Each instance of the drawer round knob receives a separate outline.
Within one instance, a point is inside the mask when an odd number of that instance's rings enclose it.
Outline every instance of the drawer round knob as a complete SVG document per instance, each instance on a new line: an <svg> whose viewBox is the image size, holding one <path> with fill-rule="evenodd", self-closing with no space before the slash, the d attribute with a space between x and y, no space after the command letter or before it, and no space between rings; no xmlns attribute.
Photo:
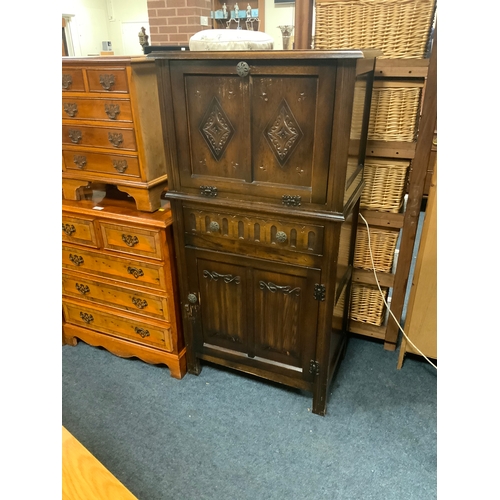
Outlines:
<svg viewBox="0 0 500 500"><path fill-rule="evenodd" d="M248 75L250 71L249 65L246 62L242 61L238 63L236 67L237 73L240 77L244 77Z"/></svg>
<svg viewBox="0 0 500 500"><path fill-rule="evenodd" d="M190 304L196 304L198 300L197 295L192 293L188 294L187 298Z"/></svg>
<svg viewBox="0 0 500 500"><path fill-rule="evenodd" d="M282 231L278 231L276 234L276 241L280 243L282 243L286 242L287 238L287 237L286 233Z"/></svg>
<svg viewBox="0 0 500 500"><path fill-rule="evenodd" d="M219 223L215 221L211 221L209 225L209 231L214 232L215 232L219 231L220 227Z"/></svg>

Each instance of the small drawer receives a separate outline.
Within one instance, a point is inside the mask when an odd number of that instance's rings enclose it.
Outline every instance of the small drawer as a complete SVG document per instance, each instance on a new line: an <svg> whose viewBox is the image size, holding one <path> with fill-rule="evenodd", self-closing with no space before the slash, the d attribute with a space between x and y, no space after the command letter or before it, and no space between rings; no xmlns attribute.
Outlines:
<svg viewBox="0 0 500 500"><path fill-rule="evenodd" d="M238 241L257 246L316 255L323 255L323 241L324 227L300 222L282 221L271 218L264 218L252 215L235 214L205 211L184 206L184 215L186 234L189 242L192 236L197 239L196 244L203 247L203 241L212 241L219 245L226 241Z"/></svg>
<svg viewBox="0 0 500 500"><path fill-rule="evenodd" d="M87 77L90 92L128 93L129 91L126 70L125 68L101 68L97 69L87 69Z"/></svg>
<svg viewBox="0 0 500 500"><path fill-rule="evenodd" d="M114 279L124 282L159 290L167 291L167 276L163 265L136 260L132 260L85 249L75 248L63 245L62 252L62 262L63 268L109 279Z"/></svg>
<svg viewBox="0 0 500 500"><path fill-rule="evenodd" d="M100 222L100 225L104 249L120 252L124 252L133 255L147 257L160 260L162 259L162 251L161 240L163 233L159 230L139 228L108 223L109 222Z"/></svg>
<svg viewBox="0 0 500 500"><path fill-rule="evenodd" d="M122 286L118 286L105 282L87 277L64 273L62 279L62 291L64 295L112 307L162 320L170 321L169 308L169 300L166 295L152 294L139 290Z"/></svg>
<svg viewBox="0 0 500 500"><path fill-rule="evenodd" d="M76 123L73 125L62 125L62 141L63 145L75 145L89 147L95 147L117 149L133 151L137 150L134 130L130 128L120 128L102 127L84 126Z"/></svg>
<svg viewBox="0 0 500 500"><path fill-rule="evenodd" d="M173 345L171 328L169 323L154 322L154 320L146 321L138 317L124 313L116 314L109 310L101 309L84 302L72 301L68 299L63 299L63 310L65 321L72 324L140 343L141 344L148 345L163 349L170 352L173 350Z"/></svg>
<svg viewBox="0 0 500 500"><path fill-rule="evenodd" d="M130 123L133 121L130 101L127 99L101 99L95 98L91 99L64 97L62 100L62 119L77 120L95 120Z"/></svg>
<svg viewBox="0 0 500 500"><path fill-rule="evenodd" d="M64 68L63 66L62 73L62 92L84 92L85 90L84 77L81 69Z"/></svg>
<svg viewBox="0 0 500 500"><path fill-rule="evenodd" d="M62 219L62 240L68 242L98 248L98 243L93 219L89 219L81 217L71 217L63 214Z"/></svg>
<svg viewBox="0 0 500 500"><path fill-rule="evenodd" d="M86 151L63 151L64 167L68 170L74 170L109 175L115 178L140 178L140 171L138 156L131 156L117 155L102 153L90 153Z"/></svg>

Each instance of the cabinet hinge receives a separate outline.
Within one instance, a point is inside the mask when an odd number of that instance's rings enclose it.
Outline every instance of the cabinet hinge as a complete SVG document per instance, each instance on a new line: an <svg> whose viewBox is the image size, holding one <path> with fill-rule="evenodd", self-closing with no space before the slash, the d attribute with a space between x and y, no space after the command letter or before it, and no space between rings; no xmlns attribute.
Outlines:
<svg viewBox="0 0 500 500"><path fill-rule="evenodd" d="M321 284L315 284L314 291L314 299L319 301L323 301L325 300L326 292L326 286Z"/></svg>
<svg viewBox="0 0 500 500"><path fill-rule="evenodd" d="M319 375L320 367L320 365L318 361L312 360L311 359L310 364L309 372L314 375Z"/></svg>

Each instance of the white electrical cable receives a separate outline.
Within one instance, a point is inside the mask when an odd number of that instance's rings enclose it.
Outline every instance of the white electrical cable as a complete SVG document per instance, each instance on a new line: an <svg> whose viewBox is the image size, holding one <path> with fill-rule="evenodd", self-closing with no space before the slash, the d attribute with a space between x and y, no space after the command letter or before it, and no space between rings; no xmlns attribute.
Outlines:
<svg viewBox="0 0 500 500"><path fill-rule="evenodd" d="M382 291L376 274L374 261L371 246L370 233L369 226L366 220L363 215L359 214L360 217L366 225L368 237L368 245L372 267L376 283L385 304L389 312L393 318L406 339L427 361L429 363L437 370L437 366L428 359L413 343L408 337L399 323L397 319L392 312L388 304Z"/></svg>

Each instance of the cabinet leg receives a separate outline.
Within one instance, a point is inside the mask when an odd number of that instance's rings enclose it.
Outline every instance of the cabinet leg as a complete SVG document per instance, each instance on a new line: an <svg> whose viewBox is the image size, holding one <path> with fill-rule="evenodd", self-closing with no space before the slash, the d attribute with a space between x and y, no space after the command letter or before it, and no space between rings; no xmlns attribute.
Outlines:
<svg viewBox="0 0 500 500"><path fill-rule="evenodd" d="M88 187L90 185L90 181L82 180L66 179L62 179L63 198L70 200L79 201L82 197L82 191L80 188L84 187Z"/></svg>
<svg viewBox="0 0 500 500"><path fill-rule="evenodd" d="M166 187L168 183L161 183L149 189L134 188L132 187L117 185L118 189L130 195L134 200L136 204L137 210L147 212L154 212L161 207L161 194Z"/></svg>
<svg viewBox="0 0 500 500"><path fill-rule="evenodd" d="M188 372L191 374L198 375L200 374L202 369L200 361L200 359L195 357L192 359L188 359L187 364Z"/></svg>

